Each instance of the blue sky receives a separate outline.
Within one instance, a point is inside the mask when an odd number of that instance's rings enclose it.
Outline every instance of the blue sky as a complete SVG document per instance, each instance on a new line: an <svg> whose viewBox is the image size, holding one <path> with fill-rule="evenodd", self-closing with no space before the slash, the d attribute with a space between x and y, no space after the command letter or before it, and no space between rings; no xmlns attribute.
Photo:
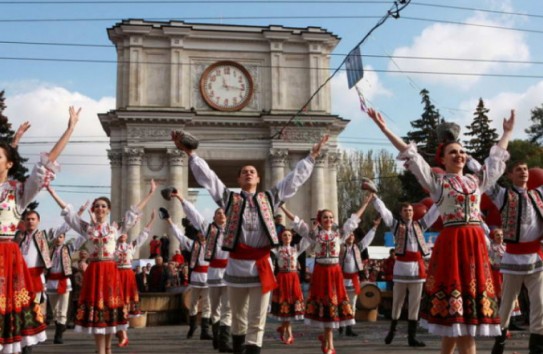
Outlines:
<svg viewBox="0 0 543 354"><path fill-rule="evenodd" d="M189 22L253 25L320 26L342 38L332 56L333 69L391 7L393 1L223 1L136 1L121 3L70 1L55 3L51 1L0 1L0 90L5 89L8 108L5 112L16 127L22 120L30 120L33 126L21 145L21 152L35 162L39 151L48 150L66 126L68 105L82 106L84 111L72 143L62 157L63 171L55 182L57 189L66 200L78 204L98 195L109 193L110 177L106 138L95 114L115 108L116 53L107 36L106 29L123 19L134 18L165 21L173 19ZM419 93L422 88L428 89L435 105L446 119L464 125L469 124L478 99L483 98L499 131L502 118L513 108L517 110L516 138L524 138L523 129L529 125L530 110L543 103L543 49L541 45L543 34L543 11L536 0L516 1L411 1L398 20L391 18L373 33L361 47L366 75L359 84L371 105L384 112L393 129L402 136L410 129L409 121L418 118L422 110ZM343 147L363 150L387 148L386 141L359 109L356 93L348 90L344 71L332 79L333 112L352 121L342 135ZM43 192L41 200L45 226L52 226L60 221L54 207ZM419 72L440 72L444 75L428 75Z"/></svg>

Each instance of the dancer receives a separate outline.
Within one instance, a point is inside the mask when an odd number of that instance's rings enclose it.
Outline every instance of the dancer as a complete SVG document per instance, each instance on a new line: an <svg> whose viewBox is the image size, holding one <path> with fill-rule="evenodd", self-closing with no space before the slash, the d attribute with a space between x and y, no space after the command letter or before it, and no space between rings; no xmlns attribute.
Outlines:
<svg viewBox="0 0 543 354"><path fill-rule="evenodd" d="M420 302L424 283L426 279L426 271L423 258L429 256L430 251L425 241L424 232L439 218L439 211L435 204L429 209L421 220L413 221L414 213L412 203L402 203L400 209L400 218L396 219L380 198L376 197L373 204L375 208L383 218L385 225L391 229L394 235L396 259L393 272L393 300L390 329L384 340L386 344L390 344L395 336L396 329L407 293L409 293L408 306L408 345L412 347L424 347L425 343L416 339L416 333L419 317Z"/></svg>
<svg viewBox="0 0 543 354"><path fill-rule="evenodd" d="M240 170L238 180L241 192L230 191L209 167L206 162L195 154L185 142L189 139L182 133L172 132L172 139L178 148L184 151L189 157L189 165L198 184L206 188L219 206L225 209L227 217L227 227L222 248L231 252L224 278L227 285L232 313L233 353L260 354L263 338L270 293L276 286L270 258L270 248L280 245L273 221L274 211L280 203L293 196L301 185L308 179L312 172L315 159L320 153L321 149L328 140L328 136L324 136L312 149L310 155L298 162L294 169L282 180L266 192L257 192L257 186L261 182L256 168L251 165L243 166Z"/></svg>
<svg viewBox="0 0 543 354"><path fill-rule="evenodd" d="M188 202L177 192L173 192L171 196L178 199L181 203L185 214L193 226L201 230L206 230L206 240L203 259L209 262L209 266L207 274L207 283L209 287L209 295L211 310L211 322L213 338L213 347L221 352L233 352L230 342L231 332L231 311L226 284L224 281L224 276L229 256L229 252L222 249L226 224L226 216L222 208L216 209L214 215L212 223L208 224L192 203Z"/></svg>
<svg viewBox="0 0 543 354"><path fill-rule="evenodd" d="M70 138L79 119L80 110L70 107L68 127L50 152L41 156L40 162L36 164L31 173L24 183L10 179L21 164L19 153L14 147L3 142L0 143L0 186L3 206L0 210L0 255L3 265L0 269L0 282L2 286L2 295L5 301L0 302L0 317L19 324L15 326L3 326L0 339L0 351L4 353L14 353L18 352L31 353L33 345L46 340L45 325L38 306L34 302L33 281L18 245L12 241L20 221L21 215L30 202L35 199L42 187L50 182L59 168L56 160L64 149ZM18 130L17 142L30 126L28 122L24 122ZM6 306L6 304L17 304L17 306Z"/></svg>
<svg viewBox="0 0 543 354"><path fill-rule="evenodd" d="M381 218L378 218L373 221L373 226L359 242L360 243L355 243L355 233L350 233L345 240L344 244L341 244L339 260L343 274L345 287L349 298L353 313L353 317L355 317L356 311L356 303L360 289L359 272L363 271L364 265L361 256L361 252L365 250L371 243L374 239L377 228L381 222ZM359 335L354 332L351 325L345 327L345 336L357 337ZM340 334L343 333L343 327L339 327Z"/></svg>
<svg viewBox="0 0 543 354"><path fill-rule="evenodd" d="M303 295L298 275L297 262L298 255L305 251L312 243L306 239L302 239L300 243L295 246L291 246L293 235L292 230L284 229L279 236L282 240L282 244L279 248L271 250L276 255L278 273L277 278L278 287L273 290L271 301L271 316L283 323L277 328L281 341L288 345L293 344L294 340L291 322L294 320L303 320L305 307ZM281 208L286 211L284 204Z"/></svg>
<svg viewBox="0 0 543 354"><path fill-rule="evenodd" d="M200 299L201 299L201 323L200 340L209 340L213 339L209 332L210 320L211 312L209 294L209 288L207 283L209 263L204 257L204 250L206 246L206 238L202 231L198 230L197 236L195 240L188 238L171 219L166 209L160 208L161 212L163 213L162 217L170 224L171 230L178 240L183 248L191 250L189 263L190 275L189 285L191 290L191 296L189 312L189 330L187 334L187 339L191 339L195 331ZM185 206L188 202L184 201L183 206L186 214Z"/></svg>
<svg viewBox="0 0 543 354"><path fill-rule="evenodd" d="M119 285L121 281L114 257L116 241L119 236L119 231L116 225L107 223L111 208L111 201L106 197L98 197L93 202L91 208L92 224L82 220L74 211L72 206L65 203L53 190L49 189L50 193L62 210L62 215L73 230L86 238L85 247L90 255L88 267L85 272L76 315L76 331L94 335L98 354L111 353L111 336L118 331L127 329L127 315L124 311L125 306L122 289ZM126 213L124 219L126 231L137 222L142 210L150 199L156 188L155 183L152 179L149 193L136 206L132 206Z"/></svg>
<svg viewBox="0 0 543 354"><path fill-rule="evenodd" d="M504 188L496 184L486 192L501 212L503 232L503 238L506 244L506 248L501 261L500 270L503 275L502 296L499 312L501 320L502 333L496 339L492 354L500 354L504 352L507 330L510 323L511 314L523 284L527 287L530 304L530 333L529 348L531 354L543 353L543 253L540 242L543 231L543 186L530 190L527 185L529 178L528 166L525 162L520 161L510 164L507 173L507 177L512 183L512 187Z"/></svg>
<svg viewBox="0 0 543 354"><path fill-rule="evenodd" d="M370 108L368 114L385 135L400 152L399 158L407 161L406 165L415 175L422 186L429 191L433 201L437 204L444 223L444 227L437 239L431 256L423 298L421 316L427 323L430 332L442 336L441 353L452 353L456 345L461 353L476 353L476 344L474 339L475 335L492 336L499 334L497 307L497 298L493 286L484 233L480 225L481 221L479 207L481 194L493 185L505 170L505 161L508 157L507 146L514 124L514 110L503 124L504 132L498 144L491 149L490 155L485 162L485 167L477 175L463 175L463 169L466 163L467 155L454 135L440 145L436 157L445 168L445 174L436 174L417 151L414 144L409 145L390 131L381 115Z"/></svg>
<svg viewBox="0 0 543 354"><path fill-rule="evenodd" d="M350 326L355 324L353 312L345 288L343 274L339 264L340 244L357 228L361 216L374 196L371 192L367 197L360 209L349 218L343 226L343 234L334 228L334 216L330 210L320 210L317 216L318 227L310 228L305 222L286 210L284 210L288 218L294 221L293 226L294 231L315 244L315 265L311 280L309 297L306 302L305 317L305 324L316 326L324 330L324 334L319 336L323 353L332 354L336 353L333 340L333 329L341 327Z"/></svg>
<svg viewBox="0 0 543 354"><path fill-rule="evenodd" d="M115 253L115 259L121 282L120 284L123 293L125 306L128 308L128 317L137 317L141 315L139 307L139 293L135 274L132 270L132 260L135 252L148 238L155 219L155 211L153 210L149 221L142 232L138 236L135 240L128 242L128 237L127 230L124 226L121 230L121 235L117 241ZM129 341L126 329L121 329L116 334L119 340L118 347L124 347L128 346Z"/></svg>

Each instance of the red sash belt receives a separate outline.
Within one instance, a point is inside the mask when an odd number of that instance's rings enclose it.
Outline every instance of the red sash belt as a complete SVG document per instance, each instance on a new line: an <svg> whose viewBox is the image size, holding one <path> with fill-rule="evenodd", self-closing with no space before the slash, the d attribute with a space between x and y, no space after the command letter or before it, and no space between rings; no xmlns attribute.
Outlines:
<svg viewBox="0 0 543 354"><path fill-rule="evenodd" d="M67 277L62 273L50 273L46 276L48 280L57 280L58 282L57 293L60 294L65 294L67 291L67 281L68 277Z"/></svg>
<svg viewBox="0 0 543 354"><path fill-rule="evenodd" d="M519 255L537 253L543 260L543 252L541 246L540 240L534 240L536 241L517 243L506 243L506 251L507 253Z"/></svg>
<svg viewBox="0 0 543 354"><path fill-rule="evenodd" d="M420 252L414 252L406 251L404 255L398 255L397 258L398 261L407 262L418 262L419 268L419 278L424 280L427 276L424 262L422 256Z"/></svg>
<svg viewBox="0 0 543 354"><path fill-rule="evenodd" d="M270 248L254 248L242 243L239 243L234 252L230 251L230 257L239 260L252 260L256 261L256 264L260 281L262 285L262 293L264 294L275 289L277 285L269 259L270 257Z"/></svg>
<svg viewBox="0 0 543 354"><path fill-rule="evenodd" d="M207 273L209 267L207 266L197 266L192 269L193 272Z"/></svg>
<svg viewBox="0 0 543 354"><path fill-rule="evenodd" d="M212 259L209 264L211 266L209 267L218 268L226 268L228 260L229 259Z"/></svg>
<svg viewBox="0 0 543 354"><path fill-rule="evenodd" d="M359 279L358 272L350 273L343 272L343 275L345 279L350 279L353 283L354 288L357 295L360 293L360 283Z"/></svg>
<svg viewBox="0 0 543 354"><path fill-rule="evenodd" d="M44 290L42 281L41 277L42 273L43 275L44 267L35 267L31 268L28 268L31 278L32 286L32 290L34 293L38 293L43 291Z"/></svg>

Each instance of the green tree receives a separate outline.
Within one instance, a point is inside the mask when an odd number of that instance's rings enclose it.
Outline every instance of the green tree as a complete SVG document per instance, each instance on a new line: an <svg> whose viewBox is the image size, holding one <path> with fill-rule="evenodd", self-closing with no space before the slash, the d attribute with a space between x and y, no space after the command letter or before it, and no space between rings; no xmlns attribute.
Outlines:
<svg viewBox="0 0 543 354"><path fill-rule="evenodd" d="M4 98L5 91L0 91L0 141L10 144L15 134L16 133L12 130L12 126L9 122L8 117L4 115L4 111L7 107L5 103L5 96ZM20 181L24 181L26 178L27 171L29 170L22 164L28 160L21 158L21 163L18 167L14 172L13 177Z"/></svg>
<svg viewBox="0 0 543 354"><path fill-rule="evenodd" d="M519 161L523 161L527 163L529 167L543 167L543 148L536 143L526 140L514 140L509 142L508 147L508 151L510 154L510 162Z"/></svg>
<svg viewBox="0 0 543 354"><path fill-rule="evenodd" d="M474 113L474 118L470 126L466 126L467 130L465 135L472 138L464 141L464 146L467 152L473 157L482 163L489 154L491 148L498 140L498 134L496 133L496 129L490 127L491 121L488 116L489 109L485 107L484 102L481 97Z"/></svg>
<svg viewBox="0 0 543 354"><path fill-rule="evenodd" d="M539 145L543 145L543 103L540 107L536 107L530 111L532 115L531 117L532 125L524 131L529 135L531 142Z"/></svg>

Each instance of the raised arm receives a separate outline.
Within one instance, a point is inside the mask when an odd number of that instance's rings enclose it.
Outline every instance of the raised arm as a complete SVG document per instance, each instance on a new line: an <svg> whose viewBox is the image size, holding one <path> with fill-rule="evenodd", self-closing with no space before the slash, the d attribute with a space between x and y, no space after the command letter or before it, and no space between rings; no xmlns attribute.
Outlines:
<svg viewBox="0 0 543 354"><path fill-rule="evenodd" d="M29 122L25 120L18 128L12 140L10 145L14 148L17 149L19 142L22 137L31 126Z"/></svg>
<svg viewBox="0 0 543 354"><path fill-rule="evenodd" d="M150 184L150 189L147 195L137 204L136 208L140 211L142 211L145 206L149 201L151 197L155 191L157 187L155 182L154 179L151 179Z"/></svg>
<svg viewBox="0 0 543 354"><path fill-rule="evenodd" d="M67 205L68 204L64 202L56 192L50 185L47 185L46 188L47 190L59 206L61 209L65 209Z"/></svg>
<svg viewBox="0 0 543 354"><path fill-rule="evenodd" d="M50 194L62 210L62 216L64 217L65 221L73 230L81 235L86 236L86 232L89 225L86 221L82 220L79 213L72 210L72 206L63 201L53 188L49 185L47 185L46 188Z"/></svg>
<svg viewBox="0 0 543 354"><path fill-rule="evenodd" d="M387 127L386 123L380 113L371 108L368 109L368 114L370 117L376 124L389 140L398 151L402 152L407 149L408 145L401 138L396 135Z"/></svg>
<svg viewBox="0 0 543 354"><path fill-rule="evenodd" d="M151 217L148 223L146 224L144 229L132 243L133 247L136 248L141 246L148 238L153 225L156 219L156 212L153 208L152 214L151 212Z"/></svg>
<svg viewBox="0 0 543 354"><path fill-rule="evenodd" d="M373 226L366 234L359 243L358 245L361 251L367 248L372 242L375 236L377 229L381 222L381 217L377 217L373 222Z"/></svg>
<svg viewBox="0 0 543 354"><path fill-rule="evenodd" d="M510 140L514 126L515 122L515 110L511 110L509 119L505 118L504 117L503 124L503 129L504 131L502 136L498 142L497 145L501 147L502 149L507 150L509 140Z"/></svg>
<svg viewBox="0 0 543 354"><path fill-rule="evenodd" d="M304 238L306 238L311 240L310 235L311 233L309 228L307 224L301 219L287 209L284 204L281 207L281 208L287 217L292 221L293 221L292 226L293 230L297 233Z"/></svg>
<svg viewBox="0 0 543 354"><path fill-rule="evenodd" d="M284 204L279 208L281 208L287 217L288 218L292 221L294 221L295 217L295 215L286 208L285 204Z"/></svg>
<svg viewBox="0 0 543 354"><path fill-rule="evenodd" d="M361 207L354 213L351 216L343 225L343 235L342 239L344 239L357 228L361 217L365 211L370 202L374 199L375 195L374 193L369 193L365 198L363 202Z"/></svg>
<svg viewBox="0 0 543 354"><path fill-rule="evenodd" d="M57 142L49 153L48 156L49 161L54 162L56 161L58 157L64 149L68 142L72 134L79 119L79 114L81 111L80 107L77 111L73 106L69 106L69 112L70 118L69 116L68 126L66 130Z"/></svg>
<svg viewBox="0 0 543 354"><path fill-rule="evenodd" d="M178 192L172 192L172 196L179 200L182 206L184 212L186 216L189 220L200 232L205 233L208 227L208 224L205 219L198 211L193 204L183 198L183 196Z"/></svg>

